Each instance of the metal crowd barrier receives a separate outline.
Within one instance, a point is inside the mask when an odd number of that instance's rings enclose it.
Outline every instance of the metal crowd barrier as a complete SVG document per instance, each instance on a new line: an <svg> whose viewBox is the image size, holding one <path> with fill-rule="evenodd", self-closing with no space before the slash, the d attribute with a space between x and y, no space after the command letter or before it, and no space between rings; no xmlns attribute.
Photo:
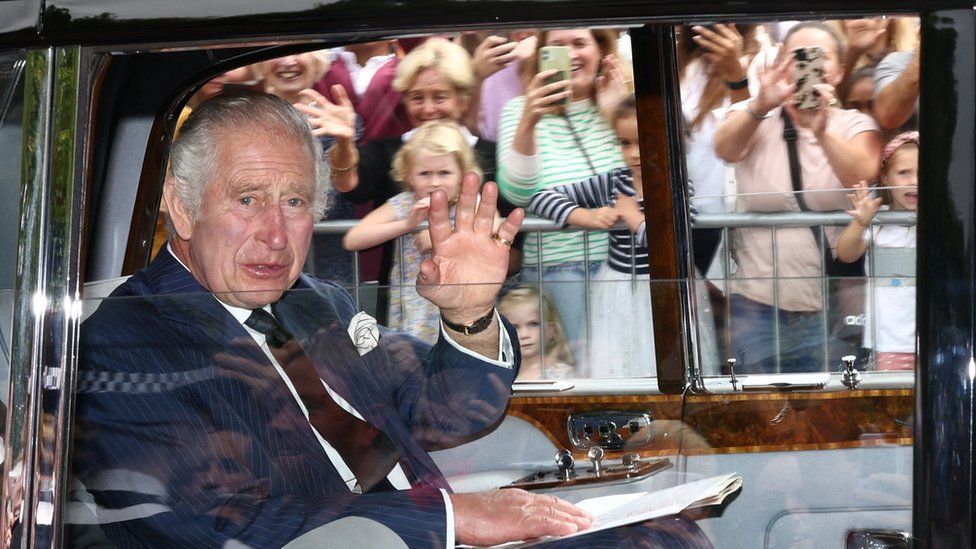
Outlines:
<svg viewBox="0 0 976 549"><path fill-rule="evenodd" d="M779 265L776 249L777 228L816 227L818 244L822 248L827 245L827 238L823 228L830 227L847 226L851 221L851 216L845 212L794 212L772 213L742 212L741 213L697 214L691 226L695 229L721 229L725 255L723 259L724 271L723 281L724 285L723 291L726 297L731 295L732 266L734 262L732 256L730 231L739 228L769 228L771 232L770 239L774 243L772 259L773 274L771 281L773 292L773 307L779 311ZM822 323L825 361L828 356L830 309L829 279L827 275L825 262L821 261L821 272L820 272L823 319ZM905 212L879 211L871 222L871 226L892 225L916 225L918 215L914 212ZM779 315L775 315L774 329L775 353L778 368L780 353L780 337ZM732 316L731 307L726 307L726 321L727 341L731 338ZM829 369L832 365L824 363L824 368ZM873 239L869 244L869 250L874 244ZM872 328L877 330L877 323L873 323Z"/></svg>
<svg viewBox="0 0 976 549"><path fill-rule="evenodd" d="M821 247L827 242L824 227L845 226L852 220L846 212L817 212L761 213L749 213L696 214L691 224L691 229L721 229L724 246L724 294L729 297L732 277L731 236L729 231L739 228L771 228L771 240L775 242L777 229L788 227L817 227ZM564 230L551 221L529 216L523 223L521 232L534 234L538 245L541 249L541 233ZM883 212L875 216L872 225L914 225L918 219L914 212ZM342 235L357 224L359 220L330 220L315 224L314 233L318 235ZM822 283L824 345L826 350L828 332L829 304L828 281L823 263L820 274ZM359 252L353 252L353 294L359 307L360 291L363 286L360 273ZM778 288L779 268L774 245L773 252L773 272L774 306L778 309L779 301ZM588 318L591 308L589 300L591 282L588 269L584 269L584 293L587 297L584 307ZM780 356L778 315L774 328L774 335L776 342L775 355ZM726 326L730 333L732 321L731 309L726 306ZM536 264L541 274L543 270L542 254L538 254ZM588 231L584 237L584 251L588 248ZM585 251L583 260L588 263L591 259ZM426 223L419 225L417 231L426 228ZM540 288L545 281L539 280Z"/></svg>

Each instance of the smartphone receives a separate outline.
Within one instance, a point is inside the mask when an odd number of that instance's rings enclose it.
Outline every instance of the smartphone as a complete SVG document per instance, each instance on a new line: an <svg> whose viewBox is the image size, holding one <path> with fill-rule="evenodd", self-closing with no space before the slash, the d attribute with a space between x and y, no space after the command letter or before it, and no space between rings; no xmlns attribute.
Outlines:
<svg viewBox="0 0 976 549"><path fill-rule="evenodd" d="M544 46L539 49L539 72L554 69L558 71L555 75L546 79L545 84L571 79L571 67L569 47L565 46ZM571 101L571 97L567 97L560 103L565 107L569 105Z"/></svg>
<svg viewBox="0 0 976 549"><path fill-rule="evenodd" d="M821 46L799 47L793 50L796 90L794 96L794 106L799 109L816 109L820 104L820 97L815 87L820 84L825 83L824 68L824 50Z"/></svg>

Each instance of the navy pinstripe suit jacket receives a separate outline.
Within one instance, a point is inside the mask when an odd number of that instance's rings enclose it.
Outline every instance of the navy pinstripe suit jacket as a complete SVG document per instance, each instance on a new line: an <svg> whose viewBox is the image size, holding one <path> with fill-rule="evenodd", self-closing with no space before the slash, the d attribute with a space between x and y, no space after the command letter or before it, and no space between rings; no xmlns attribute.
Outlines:
<svg viewBox="0 0 976 549"><path fill-rule="evenodd" d="M119 546L221 546L233 540L257 547L276 547L309 530L342 516L362 516L387 525L411 546L442 546L447 526L440 488L450 488L427 451L472 439L502 417L515 372L477 360L442 341L432 347L406 336L383 330L379 346L360 358L346 330L356 311L349 295L338 287L303 275L278 305L283 324L303 345L324 380L372 423L391 436L414 479L412 490L363 495L352 494L325 454L297 404L267 358L245 329L165 250L151 264L117 289L82 326L73 463L76 475L96 500L101 528ZM517 340L513 329L506 324L513 342Z"/></svg>

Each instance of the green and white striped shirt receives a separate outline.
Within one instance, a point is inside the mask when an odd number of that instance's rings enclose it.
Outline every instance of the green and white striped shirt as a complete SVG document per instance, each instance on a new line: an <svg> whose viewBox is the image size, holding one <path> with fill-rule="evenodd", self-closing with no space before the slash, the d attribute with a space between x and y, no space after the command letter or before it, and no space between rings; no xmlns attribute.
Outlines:
<svg viewBox="0 0 976 549"><path fill-rule="evenodd" d="M527 206L536 192L559 185L574 183L586 178L624 166L614 131L602 117L591 99L571 103L565 116L548 115L541 118L535 128L536 155L526 156L512 150L512 144L519 121L523 112L525 99L522 95L509 101L503 109L499 126L499 140L497 150L497 182L502 195L516 205ZM605 260L607 253L607 233L603 231L572 230L552 233L542 233L543 263L547 265L584 260L584 232L587 236L589 260ZM534 266L538 260L537 239L531 235L525 239L524 250L524 266ZM585 152L580 151L581 142ZM574 130L580 142L573 135Z"/></svg>

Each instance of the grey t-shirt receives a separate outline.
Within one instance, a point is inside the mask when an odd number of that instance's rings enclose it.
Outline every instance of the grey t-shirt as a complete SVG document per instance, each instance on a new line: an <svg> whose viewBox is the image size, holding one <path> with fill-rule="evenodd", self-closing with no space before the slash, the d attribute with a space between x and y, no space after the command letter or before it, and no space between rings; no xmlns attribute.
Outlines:
<svg viewBox="0 0 976 549"><path fill-rule="evenodd" d="M914 56L914 52L911 51L907 52L892 52L885 56L875 69L873 74L874 82L874 97L876 98L881 90L896 79L908 66L911 62ZM917 114L918 110L918 97L916 101L915 113Z"/></svg>

